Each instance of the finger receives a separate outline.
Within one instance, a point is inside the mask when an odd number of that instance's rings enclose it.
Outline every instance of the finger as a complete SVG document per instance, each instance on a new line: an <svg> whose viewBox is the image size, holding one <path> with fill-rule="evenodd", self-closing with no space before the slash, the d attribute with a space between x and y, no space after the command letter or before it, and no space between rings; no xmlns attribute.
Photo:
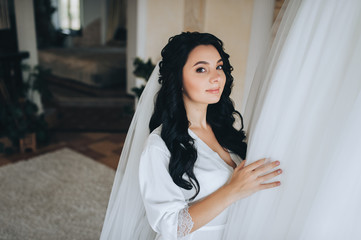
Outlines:
<svg viewBox="0 0 361 240"><path fill-rule="evenodd" d="M262 190L272 188L277 187L281 185L281 182L280 181L276 181L276 182L261 184L259 186L259 190Z"/></svg>
<svg viewBox="0 0 361 240"><path fill-rule="evenodd" d="M272 172L265 175L261 176L258 178L261 183L262 181L262 183L267 181L281 174L283 172L281 171L283 170L280 169L276 170Z"/></svg>
<svg viewBox="0 0 361 240"><path fill-rule="evenodd" d="M273 162L269 162L271 163L264 164L260 166L254 170L255 174L262 175L262 174L267 172L276 167L279 166L280 162L279 161L275 161Z"/></svg>
<svg viewBox="0 0 361 240"><path fill-rule="evenodd" d="M262 165L266 162L266 158L264 158L259 160L258 160L245 167L246 168L251 171L257 168Z"/></svg>
<svg viewBox="0 0 361 240"><path fill-rule="evenodd" d="M235 169L235 170L239 170L243 168L245 164L246 160L243 160Z"/></svg>

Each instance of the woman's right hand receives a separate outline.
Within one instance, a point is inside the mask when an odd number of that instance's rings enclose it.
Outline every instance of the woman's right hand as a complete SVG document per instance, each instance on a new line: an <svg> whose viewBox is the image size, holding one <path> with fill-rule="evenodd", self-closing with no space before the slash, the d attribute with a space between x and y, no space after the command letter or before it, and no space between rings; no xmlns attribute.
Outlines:
<svg viewBox="0 0 361 240"><path fill-rule="evenodd" d="M194 231L203 226L213 219L231 204L238 200L246 197L260 190L275 187L281 184L277 181L270 183L264 183L280 174L279 170L272 170L279 165L278 161L270 163L266 163L266 159L261 159L245 167L245 160L235 168L232 176L229 182L219 189L201 200L196 202L189 207L188 211L191 216L194 223L191 232Z"/></svg>
<svg viewBox="0 0 361 240"><path fill-rule="evenodd" d="M276 187L280 185L280 181L276 181L268 183L265 183L269 180L281 174L283 170L279 169L272 171L276 167L281 163L278 161L270 162L266 163L266 158L264 158L252 163L245 167L245 160L237 166L234 170L233 174L229 183L225 187L229 189L230 196L232 203L240 199L247 197L256 192L265 189L272 188Z"/></svg>

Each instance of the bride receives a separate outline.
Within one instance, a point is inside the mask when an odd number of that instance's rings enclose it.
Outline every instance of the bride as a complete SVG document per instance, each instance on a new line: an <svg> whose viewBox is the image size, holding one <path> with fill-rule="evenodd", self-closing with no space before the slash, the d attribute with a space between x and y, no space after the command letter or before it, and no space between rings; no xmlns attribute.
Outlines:
<svg viewBox="0 0 361 240"><path fill-rule="evenodd" d="M280 182L264 183L280 174L282 170L277 170L267 173L279 165L278 161L267 163L263 159L244 167L245 163L240 159L245 157L246 145L243 141L245 137L242 130L236 130L233 126L236 116L240 117L239 113L235 110L229 97L233 80L228 55L223 51L222 42L211 34L192 32L187 32L170 38L168 43L162 51L162 60L159 64L160 68L160 75L159 80L162 85L155 103L155 110L150 121L150 135L140 160L139 176L141 193L150 225L158 234L157 239L176 239L186 236L190 239L221 239L227 216L227 209L233 202L246 197L259 190L278 186Z"/></svg>
<svg viewBox="0 0 361 240"><path fill-rule="evenodd" d="M263 158L247 166L244 161L246 150L245 138L241 116L235 109L229 97L233 81L232 68L228 60L229 56L223 49L223 42L209 33L185 32L171 38L162 51L162 60L159 64L159 81L161 85L155 103L154 111L147 121L140 109L136 111L142 115L140 120L149 122L150 134L143 149L139 166L139 186L124 185L136 181L137 169L126 179L113 189L112 195L119 189L123 192L114 203L110 202L102 234L101 239L208 239L221 239L228 215L227 206L258 191L279 186L280 181L268 182L283 171L277 168L280 161L271 162ZM132 143L140 152L142 141L134 139ZM241 122L241 130L233 127L237 116ZM148 84L157 84L157 78L154 74ZM140 107L147 96L146 91L140 102ZM129 165L140 160L128 159ZM112 204L118 205L113 210L109 211ZM133 213L126 213L127 209L132 209ZM133 126L129 129L137 129L139 126ZM126 173L133 172L127 167ZM148 128L142 130L148 133ZM138 202L141 196L142 203ZM137 113L134 119L138 118ZM145 221L144 208L146 215Z"/></svg>

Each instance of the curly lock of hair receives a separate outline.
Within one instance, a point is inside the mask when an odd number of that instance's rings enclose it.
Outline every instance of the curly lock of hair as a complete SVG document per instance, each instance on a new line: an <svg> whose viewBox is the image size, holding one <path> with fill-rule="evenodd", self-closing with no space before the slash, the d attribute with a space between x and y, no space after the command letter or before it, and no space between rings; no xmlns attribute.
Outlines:
<svg viewBox="0 0 361 240"><path fill-rule="evenodd" d="M194 199L198 194L200 190L200 185L193 171L194 165L197 159L197 151L194 146L194 139L189 135L188 131L189 123L184 105L182 91L183 80L182 71L190 53L194 48L200 45L213 45L217 50L223 61L223 70L226 76L225 86L220 99L217 103L208 105L206 120L211 127L220 145L244 159L246 154L247 145L245 142L246 137L243 128L243 120L241 114L235 110L234 105L230 97L233 81L231 73L233 69L229 61L229 55L223 50L223 42L212 34L195 32L184 32L171 38L161 52L162 60L159 64L160 70L159 82L161 86L156 99L154 112L151 118L149 126L151 132L162 124L161 136L170 152L169 172L175 184L182 188L189 190L195 187L196 193L190 200ZM233 126L237 116L241 121L241 129L238 130ZM184 176L189 180L184 180Z"/></svg>

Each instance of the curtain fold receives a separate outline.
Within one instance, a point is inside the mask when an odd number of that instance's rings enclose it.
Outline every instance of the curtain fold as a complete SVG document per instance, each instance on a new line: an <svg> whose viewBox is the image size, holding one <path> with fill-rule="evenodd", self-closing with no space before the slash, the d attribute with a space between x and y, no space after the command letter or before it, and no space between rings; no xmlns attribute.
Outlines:
<svg viewBox="0 0 361 240"><path fill-rule="evenodd" d="M334 0L290 0L285 11L276 35L263 61L259 65L252 83L244 114L248 137L249 149L247 155L247 164L263 157L270 157L274 160L280 160L284 172L279 178L282 184L279 188L266 190L238 202L232 206L224 239L252 239L361 239L361 206L361 178L358 170L361 166L360 158L361 130L359 123L361 119L361 70L360 66L361 52L361 2L357 0L338 1Z"/></svg>
<svg viewBox="0 0 361 240"><path fill-rule="evenodd" d="M125 29L126 27L126 0L110 0L109 3L107 19L106 39L106 43L114 39L114 36L119 28Z"/></svg>

